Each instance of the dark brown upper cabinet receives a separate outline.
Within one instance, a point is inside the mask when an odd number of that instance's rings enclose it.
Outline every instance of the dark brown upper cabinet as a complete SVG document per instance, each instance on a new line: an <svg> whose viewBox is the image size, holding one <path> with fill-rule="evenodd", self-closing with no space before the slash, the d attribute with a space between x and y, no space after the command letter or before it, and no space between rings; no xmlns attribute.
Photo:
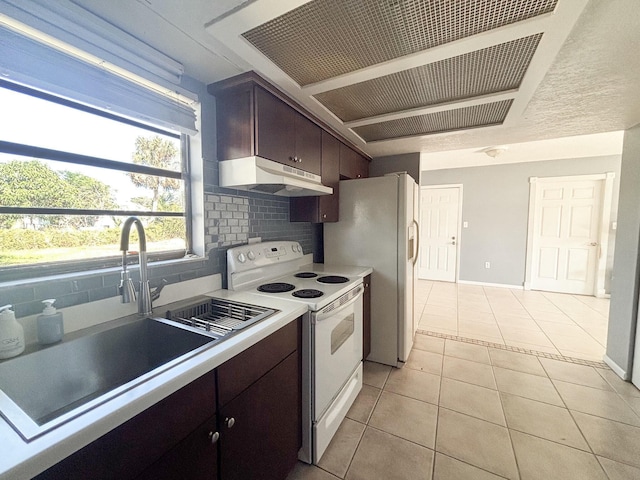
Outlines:
<svg viewBox="0 0 640 480"><path fill-rule="evenodd" d="M339 179L367 178L369 169L369 159L346 145L348 141L254 72L249 72L209 85L207 90L216 97L217 132L217 151L219 161L255 155L319 175L324 185L333 188L334 193L330 195L303 197L291 197L290 202L290 220L318 223L338 221Z"/></svg>
<svg viewBox="0 0 640 480"><path fill-rule="evenodd" d="M246 83L225 88L213 89L216 96L217 138L218 160L225 160L255 155L321 176L321 128L282 100L255 83Z"/></svg>
<svg viewBox="0 0 640 480"><path fill-rule="evenodd" d="M290 220L295 222L300 221L308 221L314 223L334 222L338 221L339 191L339 185L340 175L339 171L340 159L340 148L341 142L329 133L322 131L322 155L321 176L323 184L333 188L333 194L314 197L294 197L290 199Z"/></svg>
<svg viewBox="0 0 640 480"><path fill-rule="evenodd" d="M349 147L342 143L340 145L340 165L339 170L341 179L350 179L367 178L369 175L369 161L364 157Z"/></svg>

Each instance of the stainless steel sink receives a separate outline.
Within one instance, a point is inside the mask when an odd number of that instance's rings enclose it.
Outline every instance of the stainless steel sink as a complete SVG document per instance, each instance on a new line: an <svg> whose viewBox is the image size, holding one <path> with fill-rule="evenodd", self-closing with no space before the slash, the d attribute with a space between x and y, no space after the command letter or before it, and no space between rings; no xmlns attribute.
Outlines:
<svg viewBox="0 0 640 480"><path fill-rule="evenodd" d="M144 318L107 330L68 341L0 363L0 413L18 432L26 440L30 440L130 389L220 341L222 337L210 332L200 332L164 319Z"/></svg>

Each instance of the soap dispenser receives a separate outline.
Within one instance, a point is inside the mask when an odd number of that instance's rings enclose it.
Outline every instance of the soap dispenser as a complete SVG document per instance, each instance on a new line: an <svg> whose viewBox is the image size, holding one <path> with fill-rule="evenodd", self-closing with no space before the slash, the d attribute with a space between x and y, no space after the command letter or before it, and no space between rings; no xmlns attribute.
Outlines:
<svg viewBox="0 0 640 480"><path fill-rule="evenodd" d="M43 345L54 343L60 341L62 338L64 333L63 322L63 316L61 312L57 312L55 307L53 306L55 299L42 300L42 303L46 305L42 314L37 317L37 332L38 342Z"/></svg>
<svg viewBox="0 0 640 480"><path fill-rule="evenodd" d="M14 313L11 309L12 305L0 306L0 359L7 359L21 354L25 350L24 332L23 328L17 321Z"/></svg>

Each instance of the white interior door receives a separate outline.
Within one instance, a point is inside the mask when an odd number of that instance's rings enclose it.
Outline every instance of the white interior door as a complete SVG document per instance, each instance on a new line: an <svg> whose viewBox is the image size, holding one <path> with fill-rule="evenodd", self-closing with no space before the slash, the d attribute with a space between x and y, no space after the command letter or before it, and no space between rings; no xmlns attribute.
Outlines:
<svg viewBox="0 0 640 480"><path fill-rule="evenodd" d="M420 217L421 233L418 275L421 279L455 282L456 276L458 249L458 237L461 189L460 187L423 187L421 191L420 206Z"/></svg>
<svg viewBox="0 0 640 480"><path fill-rule="evenodd" d="M535 204L533 224L533 238L531 268L531 288L541 290L566 293L593 295L600 249L599 245L603 184L603 180L574 180L558 181L538 179L535 197Z"/></svg>

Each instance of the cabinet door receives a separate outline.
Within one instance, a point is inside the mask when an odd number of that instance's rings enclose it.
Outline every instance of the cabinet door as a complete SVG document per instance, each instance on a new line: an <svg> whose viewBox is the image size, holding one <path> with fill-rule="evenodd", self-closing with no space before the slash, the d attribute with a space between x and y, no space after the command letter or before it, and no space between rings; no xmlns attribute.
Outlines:
<svg viewBox="0 0 640 480"><path fill-rule="evenodd" d="M363 360L366 360L371 350L371 275L367 275L364 279L363 308Z"/></svg>
<svg viewBox="0 0 640 480"><path fill-rule="evenodd" d="M217 156L219 160L224 160L247 157L254 154L254 140L253 103L253 87L247 86L243 88L239 88L217 97L216 102Z"/></svg>
<svg viewBox="0 0 640 480"><path fill-rule="evenodd" d="M295 155L296 137L296 112L276 97L259 87L255 87L255 100L256 130L255 139L256 155L281 163L292 166L297 166L293 159Z"/></svg>
<svg viewBox="0 0 640 480"><path fill-rule="evenodd" d="M336 138L322 130L321 174L322 182L325 185L333 188L333 194L327 195L304 197L292 197L290 200L290 221L294 222L298 222L302 221L315 223L334 222L338 221L339 203L339 187L340 173L339 169L340 161L340 143Z"/></svg>
<svg viewBox="0 0 640 480"><path fill-rule="evenodd" d="M333 194L318 197L319 201L319 222L338 222L339 200L339 179L340 181L339 166L340 162L339 155L340 142L333 136L323 131L322 138L322 178L323 184L333 188Z"/></svg>
<svg viewBox="0 0 640 480"><path fill-rule="evenodd" d="M295 129L295 155L297 159L297 167L308 172L321 176L321 143L322 129L302 115L296 112Z"/></svg>
<svg viewBox="0 0 640 480"><path fill-rule="evenodd" d="M344 179L355 179L368 177L368 173L369 167L367 159L349 147L341 143L340 146L340 177Z"/></svg>
<svg viewBox="0 0 640 480"><path fill-rule="evenodd" d="M137 480L216 480L218 468L218 441L217 420L215 416L207 421L145 471Z"/></svg>
<svg viewBox="0 0 640 480"><path fill-rule="evenodd" d="M357 154L357 161L356 174L355 178L369 178L369 162L366 158L361 155Z"/></svg>
<svg viewBox="0 0 640 480"><path fill-rule="evenodd" d="M220 479L225 480L245 480L249 479L276 480L284 480L297 461L297 454L301 444L300 395L300 360L297 350L229 403L221 408L219 413L220 429Z"/></svg>
<svg viewBox="0 0 640 480"><path fill-rule="evenodd" d="M215 371L211 371L126 422L37 476L37 480L52 479L78 480L93 479L111 479L124 480L136 477L194 431L200 425L216 412Z"/></svg>

